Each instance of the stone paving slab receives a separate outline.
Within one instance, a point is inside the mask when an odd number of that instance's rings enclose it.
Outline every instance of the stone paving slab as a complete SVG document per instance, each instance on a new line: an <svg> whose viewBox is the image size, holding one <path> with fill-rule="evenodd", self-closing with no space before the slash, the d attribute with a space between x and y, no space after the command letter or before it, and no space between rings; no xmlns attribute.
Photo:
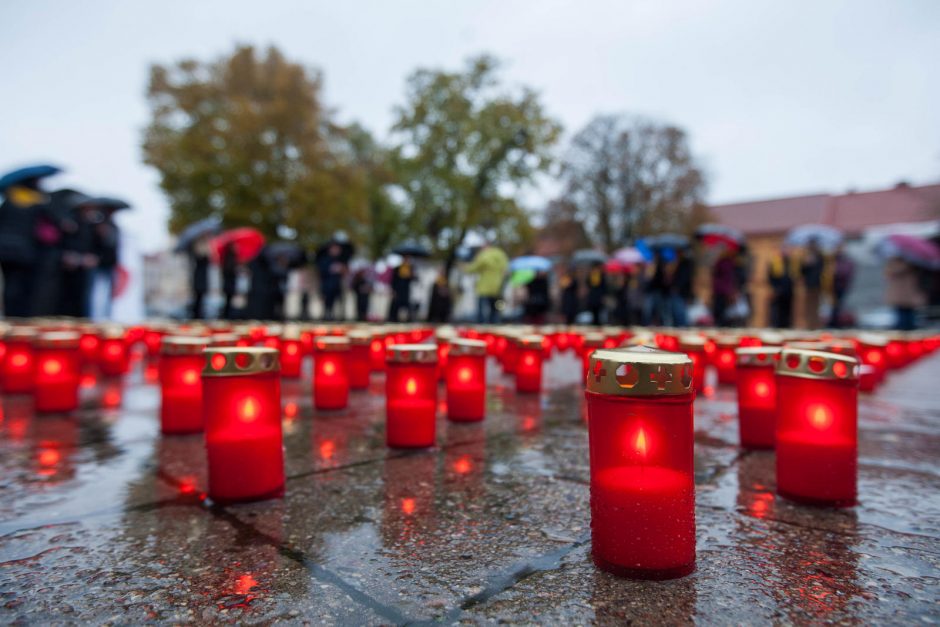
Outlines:
<svg viewBox="0 0 940 627"><path fill-rule="evenodd" d="M160 399L143 362L121 384L101 380L83 391L84 409L71 417L35 417L27 397L3 397L0 435L0 621L7 623L138 623L271 622L343 624L535 622L713 624L772 622L910 623L940 621L940 388L940 354L931 357L894 376L877 395L863 397L860 408L860 505L847 511L807 508L775 497L773 454L739 451L733 389L721 388L696 400L697 572L681 580L655 583L620 580L596 570L590 560L587 437L578 361L563 354L550 362L542 397L517 395L491 363L487 421L473 426L439 422L438 447L420 452L389 451L384 447L383 376L375 375L369 390L353 393L350 410L320 413L311 406L309 380L284 381L287 488L284 499L222 508L206 500L205 454L200 436L160 438L155 416ZM111 409L94 408L108 393Z"/></svg>

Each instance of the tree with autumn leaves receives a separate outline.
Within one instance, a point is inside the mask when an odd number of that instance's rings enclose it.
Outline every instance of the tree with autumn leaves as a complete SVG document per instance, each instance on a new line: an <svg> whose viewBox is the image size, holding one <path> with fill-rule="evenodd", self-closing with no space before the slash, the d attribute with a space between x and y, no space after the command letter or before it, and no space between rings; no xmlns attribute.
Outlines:
<svg viewBox="0 0 940 627"><path fill-rule="evenodd" d="M374 259L405 239L422 240L449 268L466 236L474 231L512 252L524 252L534 235L530 212L521 205L520 196L541 174L550 172L561 129L530 88L507 86L501 79L498 61L486 55L469 60L461 71L418 69L407 78L404 103L397 107L389 145L384 145L359 124L341 125L323 104L320 73L288 60L274 47L261 51L242 45L232 54L208 63L189 59L152 67L147 95L153 117L143 139L144 160L157 170L171 207L170 230L174 233L209 215L218 215L227 227L254 226L273 239L293 239L311 249L342 229ZM583 232L606 250L637 234L675 228L699 205L705 180L691 158L683 131L670 125L638 124L626 129L617 119L599 118L575 136L562 161L563 195L545 213L550 231L559 208L564 208L562 219L585 224Z"/></svg>

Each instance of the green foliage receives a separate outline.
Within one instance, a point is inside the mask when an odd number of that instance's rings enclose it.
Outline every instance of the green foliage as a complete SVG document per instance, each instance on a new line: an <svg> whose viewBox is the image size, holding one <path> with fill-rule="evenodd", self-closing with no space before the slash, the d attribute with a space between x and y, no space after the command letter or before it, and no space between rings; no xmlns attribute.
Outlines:
<svg viewBox="0 0 940 627"><path fill-rule="evenodd" d="M282 226L295 230L300 242L309 246L325 240L337 229L344 229L363 241L367 237L371 204L384 196L376 187L371 167L360 164L356 143L363 144L363 129L347 129L334 125L321 103L319 74L286 60L274 47L260 55L252 46L238 47L232 55L207 64L188 59L169 66L153 65L147 94L153 115L143 143L145 162L159 170L161 186L171 204L170 230L176 232L211 213L220 215L227 227L252 225L274 239Z"/></svg>
<svg viewBox="0 0 940 627"><path fill-rule="evenodd" d="M533 181L537 174L546 170L551 162L550 150L560 135L560 126L546 114L536 94L529 89L509 90L499 84L495 59L485 56L470 60L463 73L418 69L407 80L406 104L398 109L398 118L393 130L398 140L394 163L400 181L406 221L414 232L427 234L435 253L450 264L458 247L469 231L476 229L495 234L497 243L509 249L524 246L533 235L528 216L517 200L520 189Z"/></svg>

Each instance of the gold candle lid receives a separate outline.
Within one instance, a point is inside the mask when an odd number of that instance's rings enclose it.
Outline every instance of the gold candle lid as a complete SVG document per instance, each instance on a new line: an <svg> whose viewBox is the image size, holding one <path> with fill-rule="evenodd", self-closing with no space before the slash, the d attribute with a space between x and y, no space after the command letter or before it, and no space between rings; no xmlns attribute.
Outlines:
<svg viewBox="0 0 940 627"><path fill-rule="evenodd" d="M208 338L207 338L210 346L218 347L235 346L240 338L242 337L234 333L215 333Z"/></svg>
<svg viewBox="0 0 940 627"><path fill-rule="evenodd" d="M318 352L337 352L348 351L350 347L350 340L344 336L321 336L316 338L314 342L315 350Z"/></svg>
<svg viewBox="0 0 940 627"><path fill-rule="evenodd" d="M704 337L697 335L685 334L678 337L678 346L680 350L687 352L704 352L706 341Z"/></svg>
<svg viewBox="0 0 940 627"><path fill-rule="evenodd" d="M367 330L357 329L356 330L352 330L347 334L350 344L354 346L368 346L373 338L373 333Z"/></svg>
<svg viewBox="0 0 940 627"><path fill-rule="evenodd" d="M603 347L606 337L603 333L588 333L583 336L583 341L582 346L586 348L598 348Z"/></svg>
<svg viewBox="0 0 940 627"><path fill-rule="evenodd" d="M207 346L210 338L200 338L188 336L165 336L162 341L161 346L161 354L172 356L195 355L201 355L203 351Z"/></svg>
<svg viewBox="0 0 940 627"><path fill-rule="evenodd" d="M48 348L75 349L79 348L81 335L79 333L68 331L55 331L51 332L40 333L36 338L34 344L38 348Z"/></svg>
<svg viewBox="0 0 940 627"><path fill-rule="evenodd" d="M126 333L124 328L115 326L109 326L100 330L99 335L102 339L125 339Z"/></svg>
<svg viewBox="0 0 940 627"><path fill-rule="evenodd" d="M389 346L386 352L386 363L423 363L430 364L437 363L438 359L438 350L436 344L394 344Z"/></svg>
<svg viewBox="0 0 940 627"><path fill-rule="evenodd" d="M714 336L713 340L716 346L722 348L737 348L740 343L740 339L738 336L724 335Z"/></svg>
<svg viewBox="0 0 940 627"><path fill-rule="evenodd" d="M13 326L8 329L4 335L4 341L27 341L32 343L40 332L35 327L25 326Z"/></svg>
<svg viewBox="0 0 940 627"><path fill-rule="evenodd" d="M884 347L888 346L888 339L882 335L870 333L862 333L857 336L857 339L860 344L865 346Z"/></svg>
<svg viewBox="0 0 940 627"><path fill-rule="evenodd" d="M796 377L819 380L857 380L859 375L859 361L853 356L818 350L796 348L785 346L782 350L776 366L776 374L782 376Z"/></svg>
<svg viewBox="0 0 940 627"><path fill-rule="evenodd" d="M485 356L487 347L486 342L482 340L467 339L461 338L456 338L450 341L450 356L466 355L475 356Z"/></svg>
<svg viewBox="0 0 940 627"><path fill-rule="evenodd" d="M204 350L206 362L201 376L206 377L242 376L264 373L275 373L280 371L279 354L277 349L261 347L209 347Z"/></svg>
<svg viewBox="0 0 940 627"><path fill-rule="evenodd" d="M759 347L744 347L736 349L737 367L773 367L779 358L781 351L781 347L764 346Z"/></svg>
<svg viewBox="0 0 940 627"><path fill-rule="evenodd" d="M623 396L653 396L682 395L690 392L692 383L692 361L686 354L667 351L645 346L637 346L628 348L594 350L590 358L587 380L587 391L599 394Z"/></svg>
<svg viewBox="0 0 940 627"><path fill-rule="evenodd" d="M520 348L529 349L537 348L540 349L543 347L543 335L529 334L516 337L515 340Z"/></svg>
<svg viewBox="0 0 940 627"><path fill-rule="evenodd" d="M772 331L761 331L756 336L764 345L775 346L779 347L783 345L785 341L784 336L778 332Z"/></svg>

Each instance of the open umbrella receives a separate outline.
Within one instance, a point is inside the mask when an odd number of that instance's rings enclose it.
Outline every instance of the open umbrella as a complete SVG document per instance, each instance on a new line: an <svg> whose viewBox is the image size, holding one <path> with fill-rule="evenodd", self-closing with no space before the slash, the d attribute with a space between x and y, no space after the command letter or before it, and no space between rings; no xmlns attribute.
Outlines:
<svg viewBox="0 0 940 627"><path fill-rule="evenodd" d="M528 255L515 258L509 263L509 270L513 272L521 270L531 270L535 272L544 271L549 272L552 267L552 261L544 257L532 255Z"/></svg>
<svg viewBox="0 0 940 627"><path fill-rule="evenodd" d="M735 250L739 249L745 242L745 236L740 230L726 225L711 223L707 223L702 225L696 229L695 235L701 242L707 246L724 246L730 249Z"/></svg>
<svg viewBox="0 0 940 627"><path fill-rule="evenodd" d="M220 218L213 216L188 225L179 235L175 249L178 253L187 250L198 240L209 235L213 235L219 232L222 223Z"/></svg>
<svg viewBox="0 0 940 627"><path fill-rule="evenodd" d="M573 265L587 265L602 264L607 261L608 257L604 252L593 249L582 249L577 251L573 254L572 261Z"/></svg>
<svg viewBox="0 0 940 627"><path fill-rule="evenodd" d="M0 178L0 191L19 183L33 179L38 179L48 177L60 173L62 169L52 165L44 164L21 168L7 173Z"/></svg>
<svg viewBox="0 0 940 627"><path fill-rule="evenodd" d="M250 227L242 227L223 232L209 241L209 248L215 260L221 260L226 247L232 246L238 263L247 263L257 257L265 243L265 238L258 230Z"/></svg>
<svg viewBox="0 0 940 627"><path fill-rule="evenodd" d="M426 258L431 256L431 254L427 247L413 241L409 241L395 247L392 251L394 253L406 257L413 257Z"/></svg>
<svg viewBox="0 0 940 627"><path fill-rule="evenodd" d="M834 251L843 240L843 233L835 227L827 225L817 224L805 224L797 227L790 230L785 239L785 243L791 246L800 247L806 246L812 241L816 241L822 251L830 252Z"/></svg>
<svg viewBox="0 0 940 627"><path fill-rule="evenodd" d="M627 263L615 257L607 260L604 265L604 270L609 273L620 273L625 274L632 273L636 267L637 263Z"/></svg>
<svg viewBox="0 0 940 627"><path fill-rule="evenodd" d="M681 249L689 246L689 238L683 235L674 233L665 233L646 237L642 240L646 246L653 250L672 249Z"/></svg>
<svg viewBox="0 0 940 627"><path fill-rule="evenodd" d="M635 247L625 247L614 251L613 258L624 264L634 265L643 263L648 260L645 256L642 251Z"/></svg>
<svg viewBox="0 0 940 627"><path fill-rule="evenodd" d="M305 264L307 259L306 253L301 245L293 242L279 241L266 245L263 250L266 259L273 261L283 258L287 261L288 267L293 268L297 268Z"/></svg>
<svg viewBox="0 0 940 627"><path fill-rule="evenodd" d="M132 206L123 200L111 197L100 196L98 197L91 197L84 201L80 206L87 207L94 207L105 210L114 211L128 209Z"/></svg>
<svg viewBox="0 0 940 627"><path fill-rule="evenodd" d="M317 263L324 256L333 245L339 246L340 250L340 261L343 263L348 263L355 253L355 247L343 233L344 236L339 238L335 237L317 248L314 259Z"/></svg>
<svg viewBox="0 0 940 627"><path fill-rule="evenodd" d="M530 283L537 276L537 271L530 268L524 268L513 271L509 280L510 284L514 286L521 286Z"/></svg>
<svg viewBox="0 0 940 627"><path fill-rule="evenodd" d="M911 264L919 267L934 270L940 269L940 247L928 240L911 235L895 234L888 236L879 242L876 249L879 254L885 258L899 257Z"/></svg>

